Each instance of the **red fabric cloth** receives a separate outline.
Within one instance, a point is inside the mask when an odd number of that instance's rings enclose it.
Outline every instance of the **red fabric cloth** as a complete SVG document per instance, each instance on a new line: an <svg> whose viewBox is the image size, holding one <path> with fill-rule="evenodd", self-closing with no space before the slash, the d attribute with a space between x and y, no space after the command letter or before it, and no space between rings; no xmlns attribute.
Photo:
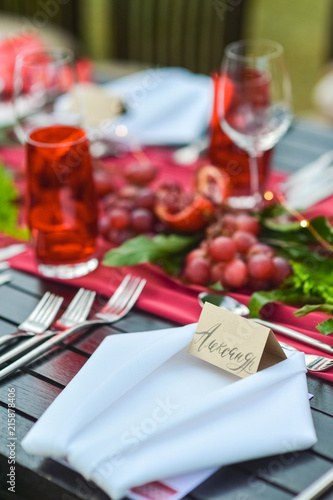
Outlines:
<svg viewBox="0 0 333 500"><path fill-rule="evenodd" d="M180 281L170 277L157 267L149 264L137 266L112 268L101 265L93 272L84 277L67 281L72 285L90 288L107 297L111 295L127 272L147 278L147 284L136 305L143 310L168 319L180 324L186 324L198 321L201 309L197 299L197 294L205 288L197 286L185 286ZM312 313L302 318L296 318L293 314L295 308L278 303L274 303L266 309L265 319L291 327L311 337L327 343L333 347L333 336L323 336L315 328L318 323L329 317L322 313ZM183 167L176 165L172 162L171 151L165 148L150 148L145 152L160 170L159 182L163 179L176 179L189 187L193 181L193 167ZM32 249L11 259L11 267L38 275L38 272ZM23 162L22 150L19 148L0 151L0 155L6 163L10 163L14 169L21 169ZM322 214L326 215L331 214L332 198L321 202L311 209L311 216ZM323 355L324 353L277 334L277 338L290 344L307 353L313 353ZM112 159L105 162L105 168L111 171L129 161L128 157ZM276 187L285 177L281 174L273 172L270 177L268 188ZM249 301L249 295L236 293L229 294L247 305ZM333 369L324 373L318 373L317 376L327 380L333 381ZM99 250L102 255L107 248L106 244L100 241Z"/></svg>

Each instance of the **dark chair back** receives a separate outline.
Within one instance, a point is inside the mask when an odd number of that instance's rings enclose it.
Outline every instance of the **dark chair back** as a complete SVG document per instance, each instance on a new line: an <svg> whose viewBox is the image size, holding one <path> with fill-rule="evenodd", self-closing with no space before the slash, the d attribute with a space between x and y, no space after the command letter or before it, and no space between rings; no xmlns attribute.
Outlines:
<svg viewBox="0 0 333 500"><path fill-rule="evenodd" d="M251 0L109 0L108 9L111 9L109 36L104 42L107 48L106 56L111 59L144 63L151 66L177 66L186 68L194 72L209 74L220 67L225 45L242 37L248 5ZM25 20L36 28L47 29L48 23L64 28L78 39L85 42L85 38L82 25L82 5L79 0L60 1L24 0L0 0L0 12L16 14L23 24ZM98 26L90 26L94 32L98 32Z"/></svg>
<svg viewBox="0 0 333 500"><path fill-rule="evenodd" d="M71 0L64 2L55 0L50 2L41 0L0 0L0 12L16 15L24 28L29 29L46 29L49 24L58 26L64 29L76 37L79 35L80 28L79 23L79 0Z"/></svg>
<svg viewBox="0 0 333 500"><path fill-rule="evenodd" d="M123 60L138 61L157 66L178 66L187 68L194 72L204 73L208 74L220 67L225 45L242 37L246 11L248 4L248 0L111 0L113 24L110 28L114 58Z"/></svg>

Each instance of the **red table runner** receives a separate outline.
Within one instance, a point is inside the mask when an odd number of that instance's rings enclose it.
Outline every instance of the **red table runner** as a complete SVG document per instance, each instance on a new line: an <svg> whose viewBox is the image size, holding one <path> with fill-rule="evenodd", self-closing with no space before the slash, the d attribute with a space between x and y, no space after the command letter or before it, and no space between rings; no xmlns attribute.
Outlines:
<svg viewBox="0 0 333 500"><path fill-rule="evenodd" d="M163 317L181 324L187 324L198 320L201 310L197 298L198 293L204 289L203 287L183 285L180 280L173 279L157 267L149 264L144 264L137 266L112 268L101 265L93 272L87 276L67 281L67 283L80 287L90 288L107 297L111 295L127 272L146 278L147 284L137 303L138 307L146 311ZM293 314L295 308L278 303L273 303L270 307L265 319L291 327L311 337L325 342L333 347L333 336L323 336L315 328L318 323L328 318L324 313L312 313L302 318L296 318ZM185 185L193 182L193 169L195 165L184 167L176 165L172 162L171 151L165 148L148 148L146 153L154 164L158 166L160 170L159 183L164 179L173 178ZM11 267L38 275L37 267L32 249L11 259ZM19 170L23 169L23 153L21 148L7 148L0 152L4 162ZM329 214L332 203L332 198L320 202L310 210L309 216L324 215ZM324 354L319 351L278 334L277 338L286 342L307 353ZM111 169L124 164L129 161L128 157L106 160L104 168ZM271 173L268 188L275 186L285 177L281 174ZM251 296L236 293L229 294L247 305ZM316 373L318 377L333 381L333 369L324 373ZM99 240L99 251L101 255L108 249L107 244Z"/></svg>

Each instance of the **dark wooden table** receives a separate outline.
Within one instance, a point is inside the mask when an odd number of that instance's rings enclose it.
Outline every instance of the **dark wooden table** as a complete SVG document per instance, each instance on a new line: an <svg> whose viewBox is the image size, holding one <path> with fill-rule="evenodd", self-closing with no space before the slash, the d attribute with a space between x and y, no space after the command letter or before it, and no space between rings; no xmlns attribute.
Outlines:
<svg viewBox="0 0 333 500"><path fill-rule="evenodd" d="M29 455L22 450L20 442L26 433L83 365L105 336L113 333L150 330L168 327L173 324L168 321L134 309L127 317L112 326L89 331L68 342L63 343L49 354L36 361L0 384L0 499L69 500L108 499L107 495L91 483L86 482L79 474L51 460ZM309 375L308 380L309 391L314 395L311 404L313 418L319 442L313 448L306 451L288 453L259 460L250 461L222 468L188 495L189 500L286 500L292 498L333 466L333 385ZM47 289L65 296L64 308L76 292L73 287L61 285L13 270L13 279L10 284L0 287L0 335L14 331L19 323L26 317ZM328 128L304 122L296 122L276 150L274 164L280 170L293 171L333 147L333 130ZM9 389L15 389L16 431L16 494L8 491L9 456L8 441L7 406ZM332 487L321 499L333 499ZM96 302L100 308L103 300L100 296Z"/></svg>

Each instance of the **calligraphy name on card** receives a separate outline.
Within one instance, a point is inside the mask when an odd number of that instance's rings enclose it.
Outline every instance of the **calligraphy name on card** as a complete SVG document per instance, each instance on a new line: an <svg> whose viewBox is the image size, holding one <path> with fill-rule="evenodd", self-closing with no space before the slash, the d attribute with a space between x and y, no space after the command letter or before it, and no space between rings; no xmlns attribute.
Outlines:
<svg viewBox="0 0 333 500"><path fill-rule="evenodd" d="M242 378L246 377L286 359L284 352L270 329L206 302L200 316L196 331L188 349L189 353Z"/></svg>

